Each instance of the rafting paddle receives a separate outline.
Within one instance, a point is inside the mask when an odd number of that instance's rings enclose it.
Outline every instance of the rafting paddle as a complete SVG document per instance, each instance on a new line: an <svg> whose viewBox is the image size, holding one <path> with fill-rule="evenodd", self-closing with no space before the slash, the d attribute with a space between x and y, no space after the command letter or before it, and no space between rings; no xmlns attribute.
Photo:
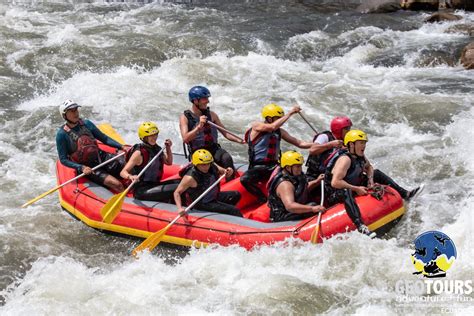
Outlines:
<svg viewBox="0 0 474 316"><path fill-rule="evenodd" d="M163 237L172 225L180 218L185 214L198 202L211 190L217 185L219 184L222 179L227 175L223 174L222 176L207 189L186 208L183 213L174 218L166 227L152 234L147 238L138 246L132 251L132 255L136 257L138 253L146 249L152 251L161 241Z"/></svg>
<svg viewBox="0 0 474 316"><path fill-rule="evenodd" d="M298 113L301 117L308 125L315 133L316 134L318 134L317 130L312 126L312 125L301 112L298 112Z"/></svg>
<svg viewBox="0 0 474 316"><path fill-rule="evenodd" d="M121 193L115 195L111 198L109 200L102 208L100 212L104 223L112 223L115 218L121 210L124 200L127 194L133 186L138 180L141 176L148 168L161 154L165 148L164 146L159 152L142 170L138 175L138 178L133 181L126 189L126 190Z"/></svg>
<svg viewBox="0 0 474 316"><path fill-rule="evenodd" d="M64 186L86 175L83 173L67 181L62 184L57 186L50 190L38 196L22 205L21 207L24 208L43 198L48 195L54 192ZM98 169L124 155L126 153L124 152L123 152L115 156L91 169L94 171Z"/></svg>
<svg viewBox="0 0 474 316"><path fill-rule="evenodd" d="M316 244L317 242L318 237L319 233L321 220L322 212L319 212L319 213L315 229L314 230L312 235L311 236L311 243ZM320 205L323 206L324 200L324 180L322 180L321 183L321 200Z"/></svg>
<svg viewBox="0 0 474 316"><path fill-rule="evenodd" d="M103 123L98 125L99 130L104 134L109 137L121 144L124 145L125 143L124 139L121 136L109 123Z"/></svg>
<svg viewBox="0 0 474 316"><path fill-rule="evenodd" d="M239 139L244 143L245 143L245 140L244 140L240 137L224 128L208 120L207 123L211 125L212 126L216 127L217 129L221 129L220 130L225 132Z"/></svg>

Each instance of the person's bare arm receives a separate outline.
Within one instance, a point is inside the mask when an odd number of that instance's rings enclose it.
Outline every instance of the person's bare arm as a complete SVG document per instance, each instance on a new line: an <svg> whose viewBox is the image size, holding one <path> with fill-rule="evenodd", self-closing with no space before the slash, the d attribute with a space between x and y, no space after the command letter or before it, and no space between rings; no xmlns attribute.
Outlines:
<svg viewBox="0 0 474 316"><path fill-rule="evenodd" d="M254 122L252 126L252 128L257 134L261 132L272 132L276 130L282 126L292 115L300 112L301 108L297 105L295 105L288 113L271 123L263 122Z"/></svg>
<svg viewBox="0 0 474 316"><path fill-rule="evenodd" d="M336 162L334 167L332 171L332 175L331 187L338 189L349 189L355 192L359 195L367 195L367 188L362 186L355 186L348 183L344 179L351 164L350 158L346 156L341 156Z"/></svg>
<svg viewBox="0 0 474 316"><path fill-rule="evenodd" d="M364 167L366 174L368 178L368 187L370 188L374 186L374 169L372 165L368 159L366 158L365 157L366 162Z"/></svg>
<svg viewBox="0 0 474 316"><path fill-rule="evenodd" d="M234 142L241 144L244 144L245 142L243 139L236 137L233 135L224 130L220 129L218 129L221 134L227 139ZM215 112L211 111L211 116L214 123L224 129L226 129L226 128L221 121L219 117Z"/></svg>
<svg viewBox="0 0 474 316"><path fill-rule="evenodd" d="M138 175L132 175L131 172L133 168L134 167L140 165L143 161L143 159L140 151L136 150L131 156L130 158L123 168L120 173L120 176L125 179L128 179L134 181L138 179Z"/></svg>
<svg viewBox="0 0 474 316"><path fill-rule="evenodd" d="M172 165L173 163L173 154L171 149L172 145L172 141L170 139L166 139L165 142L165 149L164 158L165 156L164 163L167 165Z"/></svg>
<svg viewBox="0 0 474 316"><path fill-rule="evenodd" d="M334 148L340 148L344 145L342 140L334 140L323 144L313 143L309 149L310 156L311 155L319 155L325 151Z"/></svg>
<svg viewBox="0 0 474 316"><path fill-rule="evenodd" d="M285 130L281 128L280 130L281 132L281 136L284 140L293 145L299 148L306 149L311 147L313 143L300 140L292 136Z"/></svg>
<svg viewBox="0 0 474 316"><path fill-rule="evenodd" d="M321 182L324 178L324 174L320 174L317 179L308 182L308 190L310 191L315 187L321 183Z"/></svg>
<svg viewBox="0 0 474 316"><path fill-rule="evenodd" d="M280 197L284 205L286 210L292 213L299 214L312 212L315 213L326 210L325 208L320 206L314 206L306 205L298 203L294 200L294 186L288 181L282 181L278 186L276 190L276 194Z"/></svg>
<svg viewBox="0 0 474 316"><path fill-rule="evenodd" d="M190 176L185 175L182 179L178 186L175 190L173 194L175 202L176 205L180 213L184 213L184 209L182 205L181 194L183 194L188 188L193 187L193 188L197 186L197 182Z"/></svg>
<svg viewBox="0 0 474 316"><path fill-rule="evenodd" d="M198 133L202 130L207 118L205 115L201 116L199 122L192 130L188 130L188 120L187 118L183 113L180 117L180 130L183 141L183 142L188 144L193 140L195 139Z"/></svg>
<svg viewBox="0 0 474 316"><path fill-rule="evenodd" d="M214 165L217 167L218 171L218 173L221 177L224 174L226 174L226 177L230 177L233 173L233 169L229 167L228 168L224 168L220 166L216 163L214 161Z"/></svg>

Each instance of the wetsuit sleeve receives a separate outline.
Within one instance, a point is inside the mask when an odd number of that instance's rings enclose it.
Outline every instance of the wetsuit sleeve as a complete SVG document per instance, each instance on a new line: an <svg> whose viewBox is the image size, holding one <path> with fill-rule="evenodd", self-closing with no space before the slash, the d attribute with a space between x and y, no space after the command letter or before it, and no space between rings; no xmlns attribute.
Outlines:
<svg viewBox="0 0 474 316"><path fill-rule="evenodd" d="M114 140L103 133L97 128L95 124L88 120L84 120L84 124L92 133L94 137L103 143L111 147L117 148L118 149L122 149L122 145Z"/></svg>
<svg viewBox="0 0 474 316"><path fill-rule="evenodd" d="M75 169L78 173L82 173L82 165L75 162L69 159L68 146L69 148L69 141L67 133L61 128L57 130L56 141L56 145L59 159L62 164L67 167Z"/></svg>

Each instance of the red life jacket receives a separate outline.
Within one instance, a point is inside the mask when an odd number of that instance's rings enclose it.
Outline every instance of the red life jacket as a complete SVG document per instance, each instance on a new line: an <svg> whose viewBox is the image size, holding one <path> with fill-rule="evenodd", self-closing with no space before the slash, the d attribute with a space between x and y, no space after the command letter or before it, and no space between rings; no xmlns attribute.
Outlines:
<svg viewBox="0 0 474 316"><path fill-rule="evenodd" d="M318 155L309 155L306 163L307 169L306 174L311 176L316 177L320 174L324 174L328 163L330 158L336 151L334 147L325 151ZM335 138L330 131L325 131L314 136L313 143L320 134L326 134L328 138L328 142L335 140Z"/></svg>
<svg viewBox="0 0 474 316"><path fill-rule="evenodd" d="M218 146L218 133L217 128L207 123L204 126L203 130L198 133L195 138L189 144L191 154L196 150L201 148L206 149L212 152L215 147ZM188 120L188 130L190 131L195 128L195 126L199 124L199 118L194 113L189 110L184 111L185 116ZM209 122L213 122L212 119L209 108L203 114L207 116Z"/></svg>
<svg viewBox="0 0 474 316"><path fill-rule="evenodd" d="M290 212L286 210L283 202L276 192L278 185L284 181L288 181L293 184L295 189L294 194L294 199L297 203L304 204L308 203L308 184L306 176L303 173L299 176L293 176L289 174L283 172L283 168L277 167L273 172L268 182L267 187L269 195L268 198L268 204L270 208L270 218L274 221L279 221L283 218Z"/></svg>
<svg viewBox="0 0 474 316"><path fill-rule="evenodd" d="M79 119L79 131L75 131L66 124L62 127L69 137L73 151L70 155L71 160L75 162L89 166L94 166L100 162L99 149L97 142L92 133L85 125L83 121Z"/></svg>
<svg viewBox="0 0 474 316"><path fill-rule="evenodd" d="M280 128L272 132L262 132L258 134L256 138L252 142L251 137L251 128L246 131L246 132L244 137L248 145L249 165L257 165L264 164L262 165L277 164L280 153L280 149L281 133Z"/></svg>
<svg viewBox="0 0 474 316"><path fill-rule="evenodd" d="M134 166L132 174L138 175L149 162L152 159L156 156L161 149L159 145L152 146L142 143L136 144L127 152L126 157L126 161L129 161L130 158L135 151L139 150L142 156L142 162L139 166ZM151 182L158 183L162 180L164 165L164 154L162 153L144 173L139 180L146 182Z"/></svg>

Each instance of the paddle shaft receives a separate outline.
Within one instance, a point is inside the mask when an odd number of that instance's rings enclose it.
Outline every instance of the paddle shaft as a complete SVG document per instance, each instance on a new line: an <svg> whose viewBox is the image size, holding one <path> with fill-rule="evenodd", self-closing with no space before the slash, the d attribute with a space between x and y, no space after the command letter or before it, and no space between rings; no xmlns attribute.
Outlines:
<svg viewBox="0 0 474 316"><path fill-rule="evenodd" d="M139 179L143 174L162 153L166 147L163 147L153 158L141 171L136 179L132 181L132 183L122 192L114 196L102 207L101 212L103 222L112 223L115 218L120 211L123 202L127 194L133 186L133 185L139 181Z"/></svg>
<svg viewBox="0 0 474 316"><path fill-rule="evenodd" d="M48 191L33 199L22 205L22 209L23 208L32 204L38 200L50 194L64 186L86 175L87 174L83 173L79 175ZM100 168L114 160L115 160L124 155L125 155L125 151L115 156L91 169L94 171Z"/></svg>
<svg viewBox="0 0 474 316"><path fill-rule="evenodd" d="M160 157L160 156L163 152L166 147L163 147L158 153L142 170L138 175L137 179L133 181L132 182L127 189L127 192L138 180L144 173L152 164L156 159Z"/></svg>
<svg viewBox="0 0 474 316"><path fill-rule="evenodd" d="M312 234L311 242L313 243L317 243L317 241L319 233L320 225L322 214L322 212L319 212L315 230L313 236ZM324 180L322 180L321 183L321 200L320 205L323 206L324 202Z"/></svg>
<svg viewBox="0 0 474 316"><path fill-rule="evenodd" d="M223 174L222 176L207 189L197 198L187 207L185 209L183 214L180 214L164 228L167 230L172 225L182 216L186 213L196 204L209 192L217 185L219 184L222 179L227 175Z"/></svg>
<svg viewBox="0 0 474 316"><path fill-rule="evenodd" d="M226 176L224 174L217 180L207 189L198 197L185 209L183 213L177 216L164 228L152 234L147 238L138 246L132 251L132 255L136 256L138 252L142 251L145 249L152 251L160 242L163 236L165 235L169 228L185 214L197 203L211 190L217 185L219 184L221 180Z"/></svg>
<svg viewBox="0 0 474 316"><path fill-rule="evenodd" d="M222 131L223 131L239 139L243 142L245 142L242 138L233 133L222 127L208 120L207 123L221 130Z"/></svg>
<svg viewBox="0 0 474 316"><path fill-rule="evenodd" d="M315 133L316 134L318 134L317 130L312 126L312 125L301 112L298 112L298 113L301 117L308 125Z"/></svg>

